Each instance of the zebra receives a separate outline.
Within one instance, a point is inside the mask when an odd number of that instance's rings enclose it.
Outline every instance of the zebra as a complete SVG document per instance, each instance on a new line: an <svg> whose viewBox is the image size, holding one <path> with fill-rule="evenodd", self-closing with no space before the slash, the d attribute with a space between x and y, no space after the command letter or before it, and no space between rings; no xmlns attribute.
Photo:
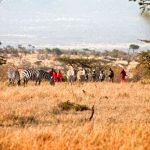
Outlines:
<svg viewBox="0 0 150 150"><path fill-rule="evenodd" d="M54 85L55 83L53 78L54 77L50 75L47 71L43 70L37 70L39 71L39 75L36 80L36 84L39 83L39 86L41 82L44 78L44 80L48 80L51 85Z"/></svg>
<svg viewBox="0 0 150 150"><path fill-rule="evenodd" d="M23 76L21 78L24 82L24 86L27 86L28 81L31 80L35 81L35 85L37 85L37 82L40 86L41 81L44 79L49 81L51 85L55 84L53 82L53 77L51 77L49 73L43 70L33 69L26 69L24 70L23 70L21 74Z"/></svg>
<svg viewBox="0 0 150 150"><path fill-rule="evenodd" d="M27 86L28 81L31 80L36 81L37 82L40 75L40 72L38 70L34 69L24 69L26 70L22 70L21 73L21 80L25 81L24 82L24 87Z"/></svg>
<svg viewBox="0 0 150 150"><path fill-rule="evenodd" d="M9 82L9 85L14 85L16 83L19 87L20 83L20 75L19 71L11 68L9 68L7 74Z"/></svg>

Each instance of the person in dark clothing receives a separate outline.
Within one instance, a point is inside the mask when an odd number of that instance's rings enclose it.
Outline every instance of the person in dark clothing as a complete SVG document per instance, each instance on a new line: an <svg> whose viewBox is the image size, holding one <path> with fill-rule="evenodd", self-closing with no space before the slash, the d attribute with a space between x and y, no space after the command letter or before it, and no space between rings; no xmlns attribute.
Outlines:
<svg viewBox="0 0 150 150"><path fill-rule="evenodd" d="M88 74L86 69L85 72L85 81L88 81Z"/></svg>
<svg viewBox="0 0 150 150"><path fill-rule="evenodd" d="M114 80L114 72L110 67L109 72L109 76L108 74L109 80L109 81L113 82Z"/></svg>
<svg viewBox="0 0 150 150"><path fill-rule="evenodd" d="M54 72L54 71L53 67L50 72L49 70L49 73L52 77Z"/></svg>
<svg viewBox="0 0 150 150"><path fill-rule="evenodd" d="M121 83L125 82L126 73L124 69L120 72L120 81Z"/></svg>
<svg viewBox="0 0 150 150"><path fill-rule="evenodd" d="M92 72L92 77L93 81L96 81L96 71L94 69Z"/></svg>

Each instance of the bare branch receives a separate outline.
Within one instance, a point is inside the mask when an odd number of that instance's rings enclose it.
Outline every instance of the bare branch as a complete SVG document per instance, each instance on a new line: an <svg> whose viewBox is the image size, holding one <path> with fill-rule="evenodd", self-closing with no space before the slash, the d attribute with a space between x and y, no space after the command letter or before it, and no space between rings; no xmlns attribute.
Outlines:
<svg viewBox="0 0 150 150"><path fill-rule="evenodd" d="M139 41L147 43L150 43L150 40L146 40L138 39Z"/></svg>
<svg viewBox="0 0 150 150"><path fill-rule="evenodd" d="M95 109L94 110L95 105L93 105L91 109L92 112L90 117L89 120L90 121L91 121L94 115Z"/></svg>
<svg viewBox="0 0 150 150"><path fill-rule="evenodd" d="M147 11L149 11L150 1L148 0L139 0L138 3L140 7L141 11L141 15L142 14ZM138 0L130 0L128 1L132 1L136 2Z"/></svg>

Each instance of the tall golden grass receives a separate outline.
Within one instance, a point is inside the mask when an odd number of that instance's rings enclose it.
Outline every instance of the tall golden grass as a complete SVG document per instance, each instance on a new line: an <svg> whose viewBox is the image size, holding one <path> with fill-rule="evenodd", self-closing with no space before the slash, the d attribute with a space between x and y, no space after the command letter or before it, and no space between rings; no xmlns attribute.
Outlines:
<svg viewBox="0 0 150 150"><path fill-rule="evenodd" d="M8 87L6 82L0 85L0 150L75 150L117 150L146 150L150 149L150 84L134 83L127 83L121 84L104 82L102 83L90 83L69 85L66 83L60 84L56 84L56 86L51 86L47 83L44 83L40 86L34 86L33 84L29 83L28 87ZM91 111L77 112L73 110L69 111L60 111L57 106L59 103L68 100L80 104L85 104L90 107L95 104L95 113L92 121L88 121Z"/></svg>

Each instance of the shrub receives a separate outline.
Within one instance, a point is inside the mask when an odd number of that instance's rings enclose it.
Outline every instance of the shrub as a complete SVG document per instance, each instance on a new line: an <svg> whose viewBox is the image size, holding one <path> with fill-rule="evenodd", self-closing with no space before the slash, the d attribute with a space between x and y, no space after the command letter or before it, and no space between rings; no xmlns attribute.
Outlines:
<svg viewBox="0 0 150 150"><path fill-rule="evenodd" d="M66 111L73 110L78 111L82 111L89 110L91 109L87 106L85 105L75 104L77 103L72 103L68 101L64 102L62 102L58 104L58 106L61 110Z"/></svg>

